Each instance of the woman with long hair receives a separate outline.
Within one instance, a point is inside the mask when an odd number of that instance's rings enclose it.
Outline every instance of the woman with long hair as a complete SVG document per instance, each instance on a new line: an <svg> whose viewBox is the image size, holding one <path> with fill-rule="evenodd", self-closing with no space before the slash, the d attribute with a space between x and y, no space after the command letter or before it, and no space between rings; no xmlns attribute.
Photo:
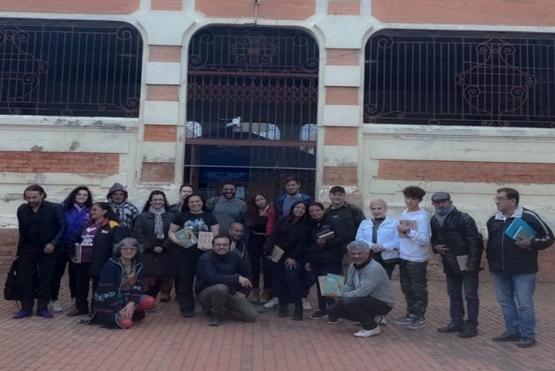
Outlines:
<svg viewBox="0 0 555 371"><path fill-rule="evenodd" d="M126 236L127 229L120 227L119 221L110 204L106 202L97 202L92 205L90 213L90 219L83 230L80 237L80 241L72 253L72 258L75 265L76 280L75 295L75 299L76 309L67 314L73 316L84 315L89 313L88 297L90 284L92 280L93 293L96 289L101 269L112 254L113 245L118 242Z"/></svg>
<svg viewBox="0 0 555 371"><path fill-rule="evenodd" d="M190 244L191 240L187 241L178 237L182 235L177 232L183 229L193 234L198 240L199 232L211 232L214 236L218 235L219 227L218 222L212 213L205 211L205 200L200 194L192 194L185 199L182 211L176 214L171 222L168 234L169 239L175 245L174 256L176 267L175 283L177 300L179 304L182 316L186 318L194 316L195 304L194 299L193 284L198 258L205 252L199 248L197 243Z"/></svg>
<svg viewBox="0 0 555 371"><path fill-rule="evenodd" d="M142 249L141 261L143 264L143 270L144 276L142 284L146 294L155 298L165 282L172 279L175 272L175 267L173 263L173 258L167 242L169 228L174 214L170 212L165 193L159 190L154 190L150 194L141 214L137 218L134 225L133 237L137 239ZM161 301L167 301L167 298L161 298Z"/></svg>
<svg viewBox="0 0 555 371"><path fill-rule="evenodd" d="M68 257L71 252L75 243L79 242L81 232L86 224L89 220L89 216L93 201L92 194L89 188L85 186L78 186L72 190L60 206L64 215L65 223L65 229L60 241L60 247L59 252L56 258L56 264L53 278L51 286L51 295L50 310L53 312L60 312L64 310L58 300L61 281L66 268L66 264L69 260L68 270L70 295L74 299L76 281L75 266Z"/></svg>
<svg viewBox="0 0 555 371"><path fill-rule="evenodd" d="M249 229L248 248L251 266L253 290L249 296L249 301L264 303L268 301L271 296L272 284L271 267L264 254L263 248L266 240L272 229L275 218L275 211L274 209L263 194L258 193L250 197L247 203L247 213L246 224ZM260 276L261 272L263 276L263 288L260 287Z"/></svg>

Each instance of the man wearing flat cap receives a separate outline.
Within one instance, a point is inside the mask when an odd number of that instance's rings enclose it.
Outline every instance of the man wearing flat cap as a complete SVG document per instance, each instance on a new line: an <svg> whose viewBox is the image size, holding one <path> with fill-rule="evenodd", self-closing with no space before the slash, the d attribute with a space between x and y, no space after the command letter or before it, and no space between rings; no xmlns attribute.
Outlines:
<svg viewBox="0 0 555 371"><path fill-rule="evenodd" d="M478 231L474 219L467 214L458 210L454 207L449 192L436 192L431 198L435 211L431 219L431 242L433 252L441 255L447 282L447 286L450 303L450 322L444 327L438 328L438 332L445 333L458 332L458 336L464 338L477 336L479 303L478 294L479 272L483 245L482 236ZM464 320L465 314L465 308L463 302L463 289L466 303L466 321Z"/></svg>

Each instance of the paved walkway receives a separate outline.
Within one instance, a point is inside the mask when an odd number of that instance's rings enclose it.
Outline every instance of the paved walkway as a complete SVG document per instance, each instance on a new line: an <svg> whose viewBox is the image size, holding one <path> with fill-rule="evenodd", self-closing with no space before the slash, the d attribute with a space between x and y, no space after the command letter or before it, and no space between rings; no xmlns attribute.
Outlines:
<svg viewBox="0 0 555 371"><path fill-rule="evenodd" d="M538 346L531 349L519 349L513 343L503 344L494 343L489 339L503 331L502 321L489 282L481 285L480 335L476 338L462 340L453 334L438 334L435 328L446 323L448 312L444 281L431 281L430 286L430 304L425 328L414 332L392 324L385 325L381 334L374 338L360 339L351 336L357 330L353 324L345 321L336 326L328 326L324 320L306 320L299 322L278 318L274 312L263 313L255 324L227 322L216 328L207 326L207 319L201 315L185 320L180 317L175 302L159 304L158 311L149 315L144 322L129 331L111 330L76 324L74 319L61 314L50 320L34 317L17 321L10 319L17 306L12 302L0 301L0 370L7 370L224 370L442 370L555 370L555 320L555 284L544 283L537 286L536 307L538 318ZM397 291L398 304L389 317L395 318L403 314L403 300ZM63 301L65 309L71 306L66 294Z"/></svg>

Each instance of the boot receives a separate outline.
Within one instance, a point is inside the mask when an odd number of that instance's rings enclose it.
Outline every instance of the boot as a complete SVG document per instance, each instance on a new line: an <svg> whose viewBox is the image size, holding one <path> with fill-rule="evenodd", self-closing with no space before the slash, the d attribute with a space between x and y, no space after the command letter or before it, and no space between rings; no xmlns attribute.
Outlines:
<svg viewBox="0 0 555 371"><path fill-rule="evenodd" d="M255 288L251 290L251 292L248 297L248 300L253 303L258 303L259 299L259 289L257 288Z"/></svg>
<svg viewBox="0 0 555 371"><path fill-rule="evenodd" d="M295 320L302 320L303 318L303 309L302 304L300 305L295 305L294 313L293 314L292 319Z"/></svg>
<svg viewBox="0 0 555 371"><path fill-rule="evenodd" d="M264 304L268 302L270 300L271 296L271 291L267 289L264 289L260 291L259 299L259 303Z"/></svg>

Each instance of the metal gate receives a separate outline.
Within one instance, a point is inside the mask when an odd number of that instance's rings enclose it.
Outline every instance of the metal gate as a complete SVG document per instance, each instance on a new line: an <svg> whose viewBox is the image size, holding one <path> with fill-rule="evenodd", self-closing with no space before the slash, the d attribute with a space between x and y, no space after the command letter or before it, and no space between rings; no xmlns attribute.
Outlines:
<svg viewBox="0 0 555 371"><path fill-rule="evenodd" d="M303 192L314 194L315 183L319 50L313 37L304 31L288 28L253 26L209 26L198 31L192 38L189 50L189 69L187 93L185 172L184 180L196 186L200 192L209 195L216 194L220 181L231 180L239 184L238 196L244 196L248 193L262 192L271 198L281 192L281 180L288 175L296 175L302 180Z"/></svg>

